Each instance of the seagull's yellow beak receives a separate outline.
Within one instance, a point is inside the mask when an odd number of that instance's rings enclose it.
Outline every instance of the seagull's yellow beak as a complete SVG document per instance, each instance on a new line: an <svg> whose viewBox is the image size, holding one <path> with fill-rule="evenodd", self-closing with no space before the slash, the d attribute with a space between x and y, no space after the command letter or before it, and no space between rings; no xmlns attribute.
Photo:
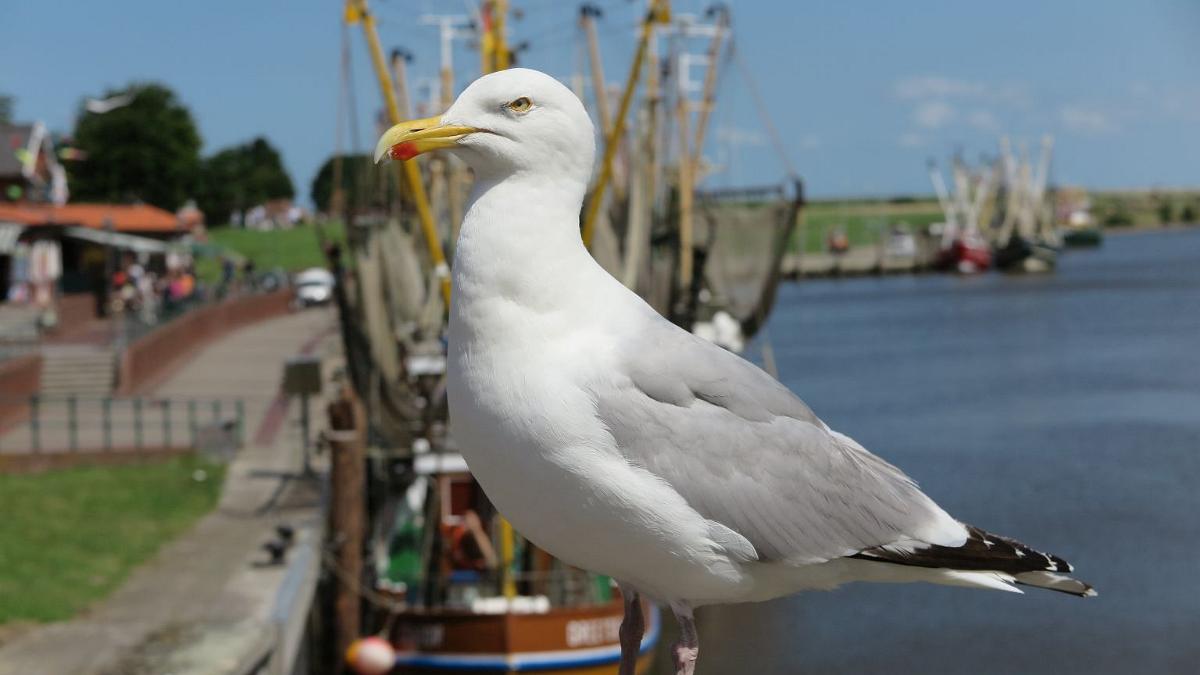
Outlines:
<svg viewBox="0 0 1200 675"><path fill-rule="evenodd" d="M377 144L374 157L376 163L386 156L392 159L407 160L425 152L455 146L458 141L466 136L479 130L471 127L454 125L443 125L439 116L403 122L392 127L382 135Z"/></svg>

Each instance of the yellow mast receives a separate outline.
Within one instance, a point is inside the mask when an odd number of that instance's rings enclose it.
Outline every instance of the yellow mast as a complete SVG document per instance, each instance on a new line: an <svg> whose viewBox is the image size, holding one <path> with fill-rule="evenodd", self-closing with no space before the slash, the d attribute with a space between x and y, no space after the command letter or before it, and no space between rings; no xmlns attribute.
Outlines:
<svg viewBox="0 0 1200 675"><path fill-rule="evenodd" d="M450 283L449 270L417 164L413 162L403 162L401 166L402 176L415 204L424 238L439 281L443 299L448 308L450 301ZM347 24L360 23L369 48L374 69L382 91L391 124L398 124L405 120L401 117L390 73L379 40L374 19L368 9L366 0L347 0L344 17Z"/></svg>
<svg viewBox="0 0 1200 675"><path fill-rule="evenodd" d="M509 52L504 31L507 0L485 0L481 8L481 23L484 30L480 37L480 46L483 75L510 67ZM498 515L501 575L501 589L504 596L511 599L517 596L517 590L513 570L515 555L515 534L511 523L501 515Z"/></svg>
<svg viewBox="0 0 1200 675"><path fill-rule="evenodd" d="M506 40L506 16L508 9L508 0L485 0L481 4L479 17L482 25L483 31L480 36L481 70L485 74L510 68L510 53Z"/></svg>
<svg viewBox="0 0 1200 675"><path fill-rule="evenodd" d="M590 246L594 237L595 224L607 185L611 178L612 165L619 139L624 131L625 121L646 55L654 24L669 22L669 0L653 0L651 8L643 20L636 53L624 89L617 114L611 130L606 130L605 146L600 173L591 193L583 223L582 234L585 245Z"/></svg>

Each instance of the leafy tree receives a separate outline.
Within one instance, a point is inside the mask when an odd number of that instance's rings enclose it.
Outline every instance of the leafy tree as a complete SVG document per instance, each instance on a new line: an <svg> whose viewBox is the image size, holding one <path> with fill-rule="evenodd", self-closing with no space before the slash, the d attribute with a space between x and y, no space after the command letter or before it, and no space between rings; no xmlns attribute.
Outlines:
<svg viewBox="0 0 1200 675"><path fill-rule="evenodd" d="M395 178L385 165L381 168L376 166L369 155L341 155L342 164L341 185L344 197L355 209L372 208L385 208L395 197ZM334 156L326 160L311 184L310 195L318 210L326 213L330 210L333 191L334 166L338 157Z"/></svg>
<svg viewBox="0 0 1200 675"><path fill-rule="evenodd" d="M1172 222L1173 216L1173 209L1172 204L1168 201L1163 201L1158 207L1158 214L1161 223L1166 224Z"/></svg>
<svg viewBox="0 0 1200 675"><path fill-rule="evenodd" d="M291 180L284 168L279 153L263 138L259 137L250 142L223 149L202 162L198 205L205 214L208 222L212 224L228 223L233 212L245 210L273 199L292 198L295 194Z"/></svg>
<svg viewBox="0 0 1200 675"><path fill-rule="evenodd" d="M108 90L103 98L131 94L131 102L100 114L80 110L74 133L75 146L85 153L86 159L70 162L68 166L72 197L81 201L102 201L125 202L139 200L170 210L178 208L195 190L202 141L190 113L170 89L160 84L133 84L123 90Z"/></svg>
<svg viewBox="0 0 1200 675"><path fill-rule="evenodd" d="M12 96L3 94L0 94L0 124L10 123L12 119L12 113L14 105L14 100Z"/></svg>

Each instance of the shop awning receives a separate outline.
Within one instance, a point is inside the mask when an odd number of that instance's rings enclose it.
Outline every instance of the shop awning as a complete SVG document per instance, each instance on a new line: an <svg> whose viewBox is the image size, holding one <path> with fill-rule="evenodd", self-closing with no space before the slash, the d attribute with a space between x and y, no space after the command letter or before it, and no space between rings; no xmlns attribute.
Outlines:
<svg viewBox="0 0 1200 675"><path fill-rule="evenodd" d="M164 241L117 232L78 227L68 227L62 232L65 236L88 241L116 248L153 254L158 253L166 253L171 249L171 245Z"/></svg>

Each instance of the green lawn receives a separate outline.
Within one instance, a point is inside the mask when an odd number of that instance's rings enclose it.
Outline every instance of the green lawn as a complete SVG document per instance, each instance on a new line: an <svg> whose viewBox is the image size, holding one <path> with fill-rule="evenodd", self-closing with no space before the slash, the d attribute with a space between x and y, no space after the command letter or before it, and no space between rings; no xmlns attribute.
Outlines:
<svg viewBox="0 0 1200 675"><path fill-rule="evenodd" d="M258 271L265 271L280 268L289 273L317 266L325 266L324 256L319 246L315 226L301 225L289 230L261 231L222 226L211 227L208 231L209 242L215 247L229 251L237 257L253 260ZM213 255L198 257L196 263L198 275L207 282L213 283L220 279L220 255L214 251ZM327 236L340 237L341 227L326 227Z"/></svg>
<svg viewBox="0 0 1200 675"><path fill-rule="evenodd" d="M52 621L65 619L114 590L136 565L149 558L166 542L175 537L216 505L224 469L191 456L162 462L130 466L77 468L30 475L0 475L0 624L11 620ZM204 471L204 481L195 480L194 472Z"/></svg>
<svg viewBox="0 0 1200 675"><path fill-rule="evenodd" d="M908 203L866 202L814 202L805 206L802 225L792 245L793 250L798 248L802 237L805 252L820 252L826 250L828 233L833 229L840 228L845 231L852 246L877 244L880 231L888 225L906 223L912 231L945 220L936 202L921 201Z"/></svg>

